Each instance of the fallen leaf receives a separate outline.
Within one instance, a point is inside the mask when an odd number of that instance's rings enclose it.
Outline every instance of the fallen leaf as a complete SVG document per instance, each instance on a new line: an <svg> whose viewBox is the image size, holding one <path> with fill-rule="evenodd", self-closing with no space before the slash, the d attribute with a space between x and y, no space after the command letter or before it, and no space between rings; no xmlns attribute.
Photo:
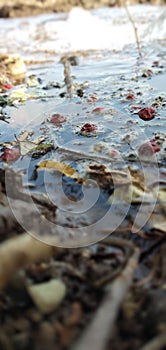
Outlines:
<svg viewBox="0 0 166 350"><path fill-rule="evenodd" d="M37 169L40 170L44 168L48 169L52 169L58 171L67 176L72 178L79 179L80 179L79 174L73 168L68 165L64 163L57 162L57 161L48 160L46 161L42 161L39 165Z"/></svg>
<svg viewBox="0 0 166 350"><path fill-rule="evenodd" d="M35 140L31 141L27 140L27 138L29 135L29 133L28 132L24 132L17 140L18 144L19 144L20 150L22 156L27 154L34 150L36 150L39 145L39 144L46 138L42 136Z"/></svg>
<svg viewBox="0 0 166 350"><path fill-rule="evenodd" d="M36 144L33 142L26 140L27 141L23 141L19 142L20 152L22 156L26 155L27 154L36 148Z"/></svg>
<svg viewBox="0 0 166 350"><path fill-rule="evenodd" d="M12 103L17 101L20 102L25 102L30 97L29 94L28 94L21 90L18 90L14 92L10 95L10 102L12 102Z"/></svg>
<svg viewBox="0 0 166 350"><path fill-rule="evenodd" d="M21 142L27 140L28 137L31 136L32 133L30 133L26 131L25 131L18 137L15 135L16 140Z"/></svg>

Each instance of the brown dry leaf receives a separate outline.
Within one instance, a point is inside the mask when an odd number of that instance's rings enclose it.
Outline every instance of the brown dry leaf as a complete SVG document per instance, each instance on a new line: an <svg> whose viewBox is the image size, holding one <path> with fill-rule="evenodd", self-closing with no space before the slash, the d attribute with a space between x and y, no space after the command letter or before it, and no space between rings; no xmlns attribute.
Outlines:
<svg viewBox="0 0 166 350"><path fill-rule="evenodd" d="M79 179L80 179L79 175L76 170L75 170L71 167L68 165L64 163L59 162L50 160L45 160L47 161L42 161L39 165L37 169L40 170L44 168L47 169L52 169L58 171L67 176L72 178Z"/></svg>

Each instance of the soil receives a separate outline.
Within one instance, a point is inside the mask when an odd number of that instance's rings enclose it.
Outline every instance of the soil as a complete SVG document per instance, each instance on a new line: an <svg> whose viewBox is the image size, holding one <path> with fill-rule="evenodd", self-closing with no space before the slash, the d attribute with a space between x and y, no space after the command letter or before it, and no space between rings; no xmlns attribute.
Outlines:
<svg viewBox="0 0 166 350"><path fill-rule="evenodd" d="M0 17L2 18L28 16L37 15L42 13L61 12L65 12L70 11L72 7L76 6L80 6L86 9L91 9L106 6L121 6L123 2L120 0L89 0L91 1L83 0L35 0L37 1L29 0L0 0ZM133 4L138 3L146 3L150 4L163 5L165 2L165 0L141 0L137 1L133 0L129 3Z"/></svg>

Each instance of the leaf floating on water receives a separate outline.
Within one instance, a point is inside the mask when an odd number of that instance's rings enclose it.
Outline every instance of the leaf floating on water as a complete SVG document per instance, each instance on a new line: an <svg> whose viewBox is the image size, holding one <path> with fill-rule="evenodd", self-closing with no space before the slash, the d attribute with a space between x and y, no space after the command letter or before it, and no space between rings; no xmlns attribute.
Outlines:
<svg viewBox="0 0 166 350"><path fill-rule="evenodd" d="M18 137L15 135L16 140L20 142L27 140L28 137L32 135L33 134L27 131L25 131Z"/></svg>
<svg viewBox="0 0 166 350"><path fill-rule="evenodd" d="M38 169L39 170L43 169L43 168L56 170L69 177L77 179L80 179L79 175L76 170L71 167L68 165L64 163L56 162L58 161L46 160L48 161L43 161L39 164Z"/></svg>
<svg viewBox="0 0 166 350"><path fill-rule="evenodd" d="M14 92L10 95L10 100L13 104L13 102L18 102L16 101L21 102L22 102L22 103L26 101L30 97L29 94L25 93L24 91L18 90Z"/></svg>
<svg viewBox="0 0 166 350"><path fill-rule="evenodd" d="M23 156L27 154L36 148L36 144L33 144L35 143L27 140L25 141L23 141L19 142L20 150L21 155Z"/></svg>
<svg viewBox="0 0 166 350"><path fill-rule="evenodd" d="M36 150L39 146L39 145L45 138L42 136L39 138L35 140L31 141L27 140L27 138L29 135L29 133L28 132L24 132L17 140L19 143L20 151L22 156L27 154L31 152L32 151Z"/></svg>

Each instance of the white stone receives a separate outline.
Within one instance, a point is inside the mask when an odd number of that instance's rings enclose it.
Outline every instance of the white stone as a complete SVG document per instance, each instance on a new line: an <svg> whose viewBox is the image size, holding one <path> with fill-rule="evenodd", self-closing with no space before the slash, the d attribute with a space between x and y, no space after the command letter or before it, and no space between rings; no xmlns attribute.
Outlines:
<svg viewBox="0 0 166 350"><path fill-rule="evenodd" d="M28 286L28 291L34 303L40 311L44 314L49 313L55 310L60 304L63 300L66 294L66 287L64 283L60 280L56 279L51 279L53 280L39 284Z"/></svg>

